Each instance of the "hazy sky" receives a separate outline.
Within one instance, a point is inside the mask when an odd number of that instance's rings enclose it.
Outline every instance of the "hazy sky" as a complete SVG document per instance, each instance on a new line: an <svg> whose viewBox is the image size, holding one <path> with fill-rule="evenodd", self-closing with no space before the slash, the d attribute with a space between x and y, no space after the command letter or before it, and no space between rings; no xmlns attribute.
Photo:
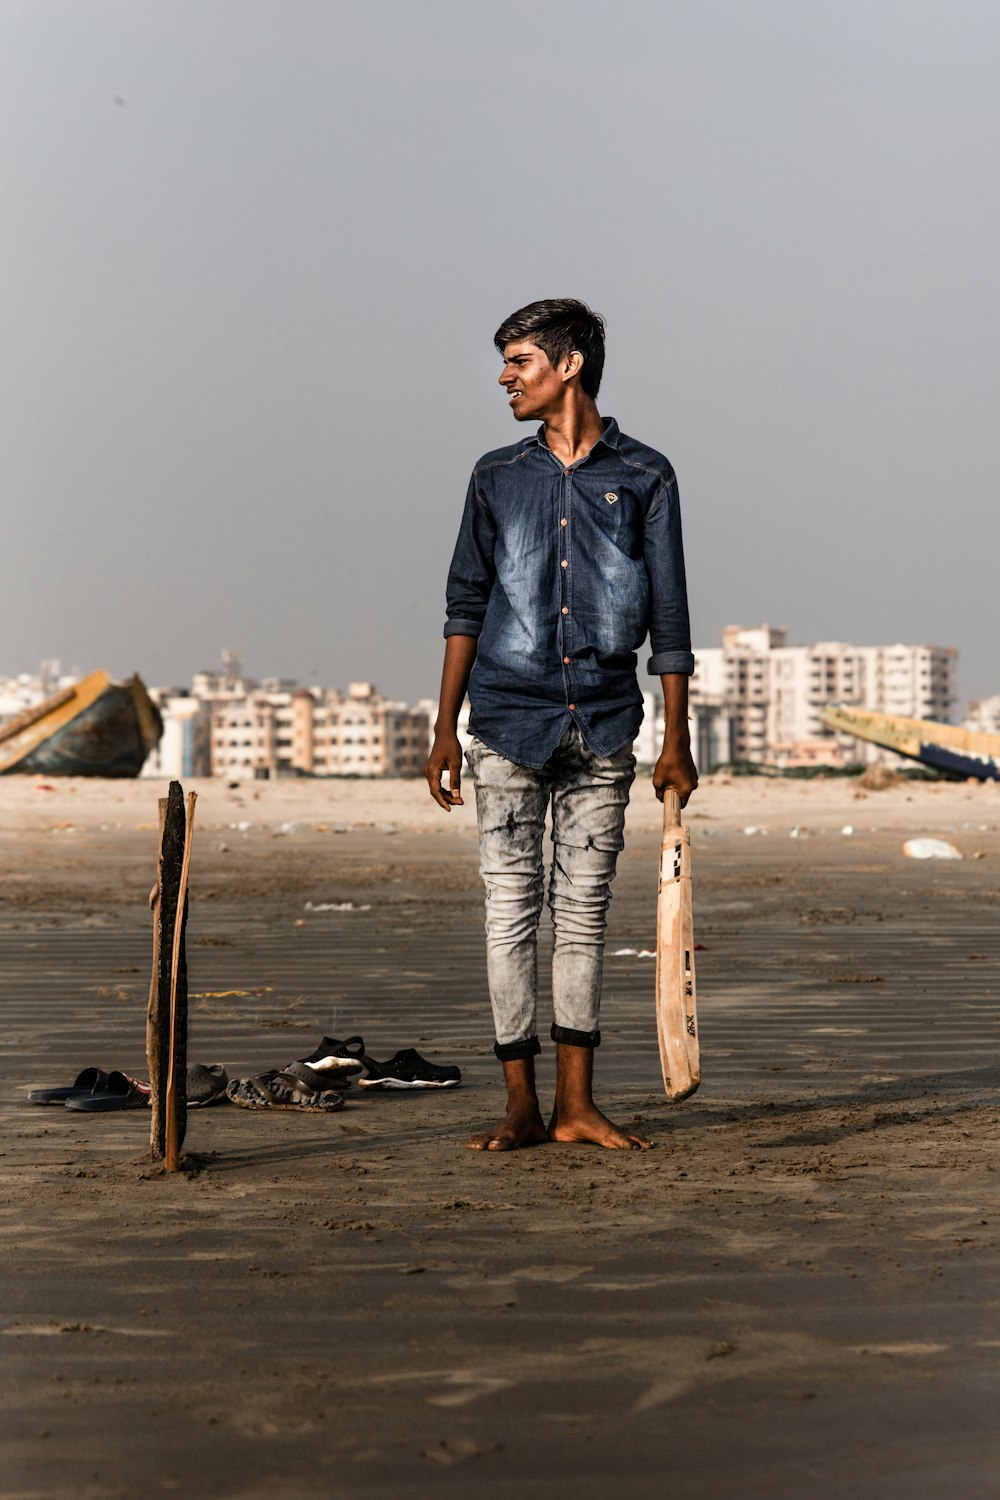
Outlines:
<svg viewBox="0 0 1000 1500"><path fill-rule="evenodd" d="M42 657L180 684L231 646L252 675L293 675L337 686L360 676L407 700L437 691L445 576L471 466L480 453L524 435L505 410L491 334L504 315L537 296L580 295L608 318L609 355L600 409L671 458L679 474L696 645L715 645L726 622L787 624L791 640L920 641L958 646L965 695L1000 692L996 645L1000 527L995 437L1000 409L1000 7L992 0L505 0L0 0L0 360L4 430L0 674L34 668Z"/></svg>

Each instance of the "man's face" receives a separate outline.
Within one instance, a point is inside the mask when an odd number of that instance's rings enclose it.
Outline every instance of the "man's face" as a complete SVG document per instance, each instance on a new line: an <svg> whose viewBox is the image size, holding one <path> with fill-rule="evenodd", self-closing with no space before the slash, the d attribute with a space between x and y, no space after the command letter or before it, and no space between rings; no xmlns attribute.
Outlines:
<svg viewBox="0 0 1000 1500"><path fill-rule="evenodd" d="M543 420L557 409L565 393L566 385L562 375L550 362L548 357L538 346L527 340L508 343L504 349L504 364L499 382L508 395L510 408L517 421Z"/></svg>

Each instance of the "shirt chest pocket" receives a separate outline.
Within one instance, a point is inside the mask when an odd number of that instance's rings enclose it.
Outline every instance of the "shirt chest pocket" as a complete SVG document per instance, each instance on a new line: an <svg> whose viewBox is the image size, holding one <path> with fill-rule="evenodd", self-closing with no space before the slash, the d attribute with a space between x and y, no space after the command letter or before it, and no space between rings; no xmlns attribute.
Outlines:
<svg viewBox="0 0 1000 1500"><path fill-rule="evenodd" d="M643 554L643 511L638 499L626 486L619 489L595 492L588 495L586 508L587 522L593 527L597 544L605 542L632 559L638 559Z"/></svg>

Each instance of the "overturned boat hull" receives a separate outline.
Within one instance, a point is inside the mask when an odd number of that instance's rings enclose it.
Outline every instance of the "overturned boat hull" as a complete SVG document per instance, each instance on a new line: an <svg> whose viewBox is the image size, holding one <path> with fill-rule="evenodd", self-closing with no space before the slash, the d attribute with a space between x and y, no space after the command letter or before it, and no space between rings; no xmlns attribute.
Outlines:
<svg viewBox="0 0 1000 1500"><path fill-rule="evenodd" d="M90 776L119 778L137 776L150 751L158 744L163 729L161 715L137 675L123 683L113 681L106 672L97 671L0 728L0 774L39 774L47 776Z"/></svg>
<svg viewBox="0 0 1000 1500"><path fill-rule="evenodd" d="M1000 780L1000 736L957 726L832 705L823 714L823 722L830 728L856 736L934 769L955 775L983 780Z"/></svg>

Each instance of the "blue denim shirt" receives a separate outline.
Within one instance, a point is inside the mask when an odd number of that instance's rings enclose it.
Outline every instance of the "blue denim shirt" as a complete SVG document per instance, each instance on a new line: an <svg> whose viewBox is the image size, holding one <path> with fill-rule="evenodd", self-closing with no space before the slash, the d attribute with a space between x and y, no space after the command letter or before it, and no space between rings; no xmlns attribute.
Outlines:
<svg viewBox="0 0 1000 1500"><path fill-rule="evenodd" d="M445 634L478 637L477 657L470 680L471 730L488 747L519 764L541 768L573 721L594 753L606 757L633 740L643 720L642 697L636 678L636 652L650 635L649 673L693 673L677 484L672 466L662 455L620 432L614 419L605 419L605 432L585 457L566 469L544 441L544 429L518 443L485 455L474 468L448 580Z"/></svg>

